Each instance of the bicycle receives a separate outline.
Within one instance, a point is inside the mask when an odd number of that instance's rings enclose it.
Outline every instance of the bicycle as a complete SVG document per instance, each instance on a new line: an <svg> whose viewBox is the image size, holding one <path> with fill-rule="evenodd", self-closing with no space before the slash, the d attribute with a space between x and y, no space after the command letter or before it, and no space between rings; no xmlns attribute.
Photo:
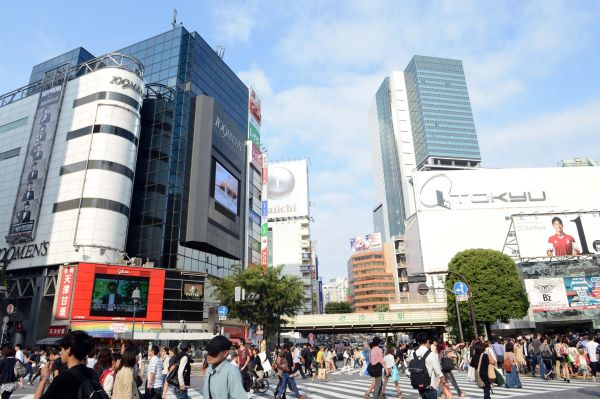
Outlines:
<svg viewBox="0 0 600 399"><path fill-rule="evenodd" d="M269 383L266 379L253 377L252 380L251 389L256 392L265 393L268 391L269 387Z"/></svg>

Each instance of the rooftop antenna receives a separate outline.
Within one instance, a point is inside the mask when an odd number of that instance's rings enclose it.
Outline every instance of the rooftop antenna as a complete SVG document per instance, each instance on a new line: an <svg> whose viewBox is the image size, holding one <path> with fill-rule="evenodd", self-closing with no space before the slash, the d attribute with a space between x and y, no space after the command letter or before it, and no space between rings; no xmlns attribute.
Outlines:
<svg viewBox="0 0 600 399"><path fill-rule="evenodd" d="M225 52L225 48L221 46L217 46L216 53L222 60L224 57Z"/></svg>
<svg viewBox="0 0 600 399"><path fill-rule="evenodd" d="M180 26L184 25L180 22L178 25L177 21L177 11L174 7L173 11L173 15L172 26L174 30L179 26Z"/></svg>

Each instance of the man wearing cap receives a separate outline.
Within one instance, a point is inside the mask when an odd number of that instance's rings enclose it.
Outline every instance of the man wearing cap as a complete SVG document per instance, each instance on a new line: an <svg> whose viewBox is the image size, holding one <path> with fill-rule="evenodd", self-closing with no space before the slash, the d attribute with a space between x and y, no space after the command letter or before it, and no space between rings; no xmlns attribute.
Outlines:
<svg viewBox="0 0 600 399"><path fill-rule="evenodd" d="M205 374L205 379L203 387L203 399L239 399L246 398L247 394L243 386L241 373L238 368L229 363L226 359L232 345L231 341L224 336L220 335L210 340L205 347L207 354L207 362L209 366Z"/></svg>

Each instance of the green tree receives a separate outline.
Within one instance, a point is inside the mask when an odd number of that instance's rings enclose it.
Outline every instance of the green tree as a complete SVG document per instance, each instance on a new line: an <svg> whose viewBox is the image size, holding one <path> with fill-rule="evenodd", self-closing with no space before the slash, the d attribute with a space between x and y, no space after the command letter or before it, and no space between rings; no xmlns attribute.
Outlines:
<svg viewBox="0 0 600 399"><path fill-rule="evenodd" d="M381 305L377 305L374 310L376 312L389 312L389 305L383 304L379 304Z"/></svg>
<svg viewBox="0 0 600 399"><path fill-rule="evenodd" d="M351 304L348 302L330 302L326 304L325 308L325 312L326 314L347 313L353 313L353 309Z"/></svg>
<svg viewBox="0 0 600 399"><path fill-rule="evenodd" d="M490 325L498 321L506 323L512 318L521 318L527 315L529 304L527 296L513 260L508 256L498 251L486 249L470 249L458 253L453 257L448 266L448 270L463 275L466 279L472 294L476 321L484 324L489 335ZM459 304L463 329L467 336L471 336L469 325L469 305L466 301ZM458 324L453 294L448 294L448 305L449 321L454 325ZM457 275L449 274L445 284L447 288L451 290L456 282L461 280Z"/></svg>
<svg viewBox="0 0 600 399"><path fill-rule="evenodd" d="M284 316L293 317L303 305L304 289L302 281L293 276L281 275L282 267L268 267L264 276L261 267L252 267L242 270L238 268L233 274L224 278L209 277L210 282L216 288L212 295L230 310L228 317L236 318L248 324L262 324L265 332L265 337L275 337L285 322ZM243 300L235 303L235 287L242 287L247 294L256 293L260 295L260 299L254 301L250 300Z"/></svg>

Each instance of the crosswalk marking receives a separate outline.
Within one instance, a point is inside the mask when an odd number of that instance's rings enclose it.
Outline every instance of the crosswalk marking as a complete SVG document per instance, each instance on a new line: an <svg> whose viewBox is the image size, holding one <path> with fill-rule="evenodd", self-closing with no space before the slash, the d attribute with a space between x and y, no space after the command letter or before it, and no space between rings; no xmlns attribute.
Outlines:
<svg viewBox="0 0 600 399"><path fill-rule="evenodd" d="M308 399L362 399L371 382L370 378L358 376L359 369L352 373L355 377L344 379L346 373L339 370L328 374L333 379L329 382L319 381L312 382L310 378L303 380L297 377L296 382L301 393ZM581 380L571 380L571 383L566 383L561 380L546 381L521 375L523 389L500 387L496 386L492 388L494 393L493 398L500 399L517 398L547 392L554 392L597 385L590 382L585 382ZM474 382L467 381L466 373L453 372L458 384L469 399L478 399L483 397L483 391L476 386ZM407 399L415 399L419 398L418 392L411 387L409 377L402 375L399 383L402 392ZM266 398L272 398L277 383L277 379L269 379L270 388L268 392L264 394L254 393L253 399ZM385 393L388 398L397 398L394 382L389 381ZM190 388L188 392L190 399L203 399L201 388ZM458 393L451 387L456 398ZM168 399L175 398L170 393ZM293 395L287 394L288 398L293 398Z"/></svg>

